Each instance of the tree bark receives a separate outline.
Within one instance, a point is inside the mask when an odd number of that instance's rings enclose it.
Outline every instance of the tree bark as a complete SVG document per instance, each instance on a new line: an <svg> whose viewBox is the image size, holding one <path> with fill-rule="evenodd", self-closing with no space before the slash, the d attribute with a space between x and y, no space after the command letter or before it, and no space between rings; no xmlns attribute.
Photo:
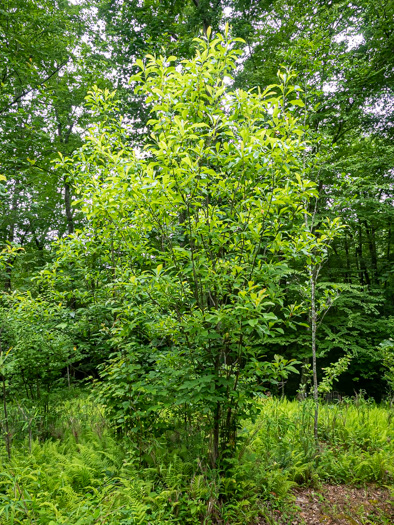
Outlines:
<svg viewBox="0 0 394 525"><path fill-rule="evenodd" d="M367 223L368 222L364 221L365 228L367 236L369 250L371 259L372 267L372 280L371 278L372 283L376 283L378 278L378 268L377 251L375 237L375 231L372 227L369 228Z"/></svg>
<svg viewBox="0 0 394 525"><path fill-rule="evenodd" d="M346 266L347 270L346 275L346 281L348 284L352 284L351 270L349 252L348 237L346 232L345 237L345 246L346 262Z"/></svg>
<svg viewBox="0 0 394 525"><path fill-rule="evenodd" d="M207 36L208 29L210 26L210 24L208 20L204 15L202 20L203 22L203 27L204 35ZM193 0L193 2L195 5L197 9L201 11L201 5L200 0Z"/></svg>
<svg viewBox="0 0 394 525"><path fill-rule="evenodd" d="M75 232L74 231L74 224L72 211L71 202L71 196L70 187L69 185L66 181L64 184L65 190L65 208L66 212L67 226L68 234L70 235Z"/></svg>
<svg viewBox="0 0 394 525"><path fill-rule="evenodd" d="M313 393L315 405L314 422L314 436L316 443L318 440L318 420L319 410L318 387L317 370L316 347L317 318L316 309L316 273L315 269L311 269L310 272L311 300L311 333L312 355L313 384Z"/></svg>
<svg viewBox="0 0 394 525"><path fill-rule="evenodd" d="M214 413L213 430L212 449L212 468L216 469L217 467L219 456L219 446L220 424L220 411L221 407L219 402L217 402L216 407Z"/></svg>
<svg viewBox="0 0 394 525"><path fill-rule="evenodd" d="M6 390L4 370L3 369L2 378L2 389L3 399L4 421L4 426L5 442L8 459L11 460L11 436L9 428L8 410L7 403ZM0 328L0 355L3 356L1 334L2 336L2 328ZM4 360L3 363L4 365Z"/></svg>
<svg viewBox="0 0 394 525"><path fill-rule="evenodd" d="M363 286L365 283L368 287L371 284L370 279L365 262L363 254L362 241L362 231L361 226L359 226L358 231L358 242L357 253L359 261L360 283Z"/></svg>

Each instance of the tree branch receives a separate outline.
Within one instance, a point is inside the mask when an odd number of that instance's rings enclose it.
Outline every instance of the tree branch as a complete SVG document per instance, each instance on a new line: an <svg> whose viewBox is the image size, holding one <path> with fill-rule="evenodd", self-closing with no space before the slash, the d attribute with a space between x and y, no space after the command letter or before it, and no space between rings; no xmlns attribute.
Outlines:
<svg viewBox="0 0 394 525"><path fill-rule="evenodd" d="M14 98L12 102L11 102L6 106L2 109L0 110L0 114L5 112L7 110L26 95L41 86L56 74L67 64L68 60L64 62L59 66L49 75L43 80L40 83L33 87L24 91L19 95Z"/></svg>

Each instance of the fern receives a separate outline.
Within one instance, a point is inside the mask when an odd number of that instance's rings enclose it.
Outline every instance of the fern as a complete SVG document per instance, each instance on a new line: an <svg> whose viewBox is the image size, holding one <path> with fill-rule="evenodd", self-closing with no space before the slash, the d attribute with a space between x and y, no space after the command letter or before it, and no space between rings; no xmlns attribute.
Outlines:
<svg viewBox="0 0 394 525"><path fill-rule="evenodd" d="M148 468L141 468L139 457L125 451L107 428L96 435L84 419L81 425L82 431L77 444L72 434L65 431L62 441L33 442L31 454L26 453L25 444L15 445L11 464L4 458L0 468L0 525L50 524L63 525L164 525L170 523L193 525L213 522L220 515L233 524L253 523L262 511L256 500L266 499L273 505L284 504L291 496L291 492L296 483L327 481L338 483L390 483L394 473L394 442L390 438L394 432L394 419L387 417L387 409L359 401L357 405L351 403L333 407L321 406L320 424L325 441L318 457L310 427L311 411L308 404L270 399L262 402L262 415L256 423L246 422L241 434L246 442L240 459L231 466L231 473L225 477L201 468L200 463L191 460L193 450L175 452L171 443L154 451L155 462Z"/></svg>
<svg viewBox="0 0 394 525"><path fill-rule="evenodd" d="M209 490L207 486L207 481L204 475L196 475L192 480L190 484L190 493L193 498L197 499L204 498L209 494Z"/></svg>
<svg viewBox="0 0 394 525"><path fill-rule="evenodd" d="M130 508L131 512L135 525L144 525L147 521L147 512L148 508L145 504L135 499L130 502Z"/></svg>

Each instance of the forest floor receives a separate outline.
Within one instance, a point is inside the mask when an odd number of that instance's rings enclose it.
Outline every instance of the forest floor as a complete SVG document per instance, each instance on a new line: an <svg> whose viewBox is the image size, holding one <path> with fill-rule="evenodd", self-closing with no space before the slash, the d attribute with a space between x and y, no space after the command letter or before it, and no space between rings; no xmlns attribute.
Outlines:
<svg viewBox="0 0 394 525"><path fill-rule="evenodd" d="M8 414L9 427L13 437L9 460L4 440L0 434L0 525L161 525L165 524L198 525L382 525L394 525L394 413L390 407L363 400L321 406L319 422L319 446L317 450L313 432L313 403L268 399L261 401L261 413L255 422L245 421L240 436L242 447L231 471L232 476L219 478L196 459L200 444L197 439L188 448L182 440L182 434L170 430L161 437L147 442L142 454L133 437L117 435L107 420L103 407L84 391L75 391L69 400L53 400L49 411L36 404L10 403ZM4 418L0 408L0 427Z"/></svg>
<svg viewBox="0 0 394 525"><path fill-rule="evenodd" d="M270 520L261 522L261 525L275 524L292 525L392 525L394 521L394 495L387 489L371 485L362 488L345 485L334 485L324 484L318 488L299 488L294 491L295 499L293 512L289 514L288 510L283 513L279 510L272 511Z"/></svg>

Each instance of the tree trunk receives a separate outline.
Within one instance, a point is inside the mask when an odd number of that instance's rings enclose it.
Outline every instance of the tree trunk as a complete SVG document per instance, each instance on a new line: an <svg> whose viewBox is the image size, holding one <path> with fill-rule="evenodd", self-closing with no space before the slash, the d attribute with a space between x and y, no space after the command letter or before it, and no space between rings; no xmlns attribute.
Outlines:
<svg viewBox="0 0 394 525"><path fill-rule="evenodd" d="M359 226L358 233L359 237L359 241L358 248L357 248L360 266L360 284L362 285L367 284L365 285L370 286L370 280L368 272L366 267L365 262L363 255L362 240L362 231L361 226Z"/></svg>
<svg viewBox="0 0 394 525"><path fill-rule="evenodd" d="M15 239L15 234L16 218L17 212L20 193L19 179L15 179L15 186L12 201L11 209L9 214L10 220L10 228L8 236L8 242L13 243ZM5 291L10 292L12 291L12 263L8 263L6 268L6 272Z"/></svg>
<svg viewBox="0 0 394 525"><path fill-rule="evenodd" d="M6 390L4 370L3 369L2 382L3 406L5 422L4 426L5 442L8 458L11 461L11 435L9 429L8 411L6 394ZM3 366L4 364L2 346L2 341L1 337L2 333L2 329L0 326L0 354L2 358Z"/></svg>
<svg viewBox="0 0 394 525"><path fill-rule="evenodd" d="M313 384L313 393L315 405L314 422L314 437L317 444L318 440L318 418L319 410L318 387L316 353L316 339L317 325L316 302L316 296L315 298L316 290L316 273L315 269L311 269L310 274L311 296L311 331L312 353Z"/></svg>
<svg viewBox="0 0 394 525"><path fill-rule="evenodd" d="M351 271L350 263L349 250L348 237L346 232L345 237L345 243L346 263L346 270L347 268L346 277L346 282L350 284L352 284Z"/></svg>
<svg viewBox="0 0 394 525"><path fill-rule="evenodd" d="M3 405L5 421L5 441L8 458L10 461L11 459L11 437L9 429L8 410L6 396L6 394L5 377L3 375L2 379L3 401Z"/></svg>
<svg viewBox="0 0 394 525"><path fill-rule="evenodd" d="M364 221L365 228L367 236L369 250L371 259L372 267L372 280L371 278L372 283L376 283L378 278L378 268L377 251L375 237L375 231L372 227L368 228L367 221Z"/></svg>
<svg viewBox="0 0 394 525"><path fill-rule="evenodd" d="M66 182L64 183L65 191L65 207L67 223L67 230L69 235L73 233L74 233L74 224L72 211L71 202L71 197L70 188L69 184Z"/></svg>
<svg viewBox="0 0 394 525"><path fill-rule="evenodd" d="M219 456L219 446L220 424L220 404L218 401L214 412L213 430L212 449L212 468L216 469L217 467Z"/></svg>

